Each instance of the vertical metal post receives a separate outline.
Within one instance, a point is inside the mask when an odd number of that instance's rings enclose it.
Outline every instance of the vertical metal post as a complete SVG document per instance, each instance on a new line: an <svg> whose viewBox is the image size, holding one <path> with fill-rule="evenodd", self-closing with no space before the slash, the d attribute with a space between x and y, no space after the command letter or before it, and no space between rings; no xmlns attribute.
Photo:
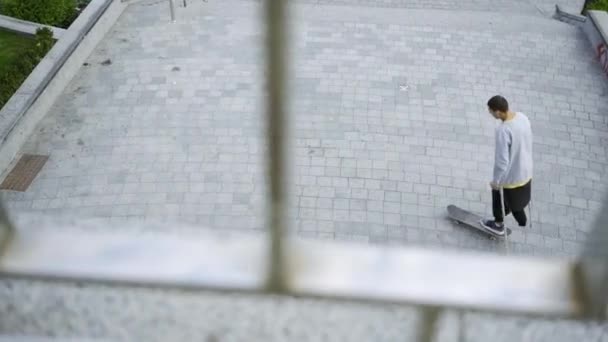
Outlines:
<svg viewBox="0 0 608 342"><path fill-rule="evenodd" d="M574 271L573 277L577 285L578 294L581 298L586 309L586 313L590 318L597 319L606 319L608 316L608 212L608 194L604 199L603 205L596 218L593 231L588 235L585 248L581 255L579 263Z"/></svg>
<svg viewBox="0 0 608 342"><path fill-rule="evenodd" d="M466 340L466 330L465 311L463 310L458 310L458 342L465 342Z"/></svg>
<svg viewBox="0 0 608 342"><path fill-rule="evenodd" d="M14 233L14 228L10 221L8 214L5 209L1 201L0 202L0 259L4 251Z"/></svg>
<svg viewBox="0 0 608 342"><path fill-rule="evenodd" d="M435 338L437 327L437 322L439 317L440 309L437 307L426 307L421 309L420 326L418 331L418 335L416 341L425 342L432 342Z"/></svg>
<svg viewBox="0 0 608 342"><path fill-rule="evenodd" d="M175 16L175 5L174 0L169 0L170 9L171 21L174 22L176 21Z"/></svg>
<svg viewBox="0 0 608 342"><path fill-rule="evenodd" d="M187 7L187 0L183 0L184 9L185 8Z"/></svg>
<svg viewBox="0 0 608 342"><path fill-rule="evenodd" d="M286 222L285 207L285 151L286 143L284 136L286 129L285 105L286 101L286 62L284 53L286 33L285 20L285 0L266 0L265 7L266 36L267 52L266 60L268 92L267 103L267 118L268 168L268 175L270 183L270 197L268 222L270 229L270 268L268 282L268 289L274 292L281 292L285 289L283 249L282 240Z"/></svg>

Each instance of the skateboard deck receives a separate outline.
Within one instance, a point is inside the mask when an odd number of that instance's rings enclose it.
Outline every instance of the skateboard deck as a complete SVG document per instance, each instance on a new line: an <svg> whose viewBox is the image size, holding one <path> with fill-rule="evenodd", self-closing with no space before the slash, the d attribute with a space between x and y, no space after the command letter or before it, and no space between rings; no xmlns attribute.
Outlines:
<svg viewBox="0 0 608 342"><path fill-rule="evenodd" d="M502 238L512 233L511 229L507 227L505 235L499 235L483 227L480 222L483 218L479 215L468 211L458 207L454 205L448 205L447 208L448 216L458 224L463 224L469 226L478 230L486 234L491 238Z"/></svg>

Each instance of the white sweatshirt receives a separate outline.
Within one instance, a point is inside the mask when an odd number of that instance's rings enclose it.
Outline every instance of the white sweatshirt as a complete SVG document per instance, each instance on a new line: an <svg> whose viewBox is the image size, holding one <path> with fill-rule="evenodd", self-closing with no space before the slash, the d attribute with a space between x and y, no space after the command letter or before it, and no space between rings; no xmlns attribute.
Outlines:
<svg viewBox="0 0 608 342"><path fill-rule="evenodd" d="M514 117L510 120L502 122L496 129L495 154L495 159L493 175L493 182L501 187L508 189L519 187L525 185L532 177L533 171L532 148L533 142L530 122L528 118L525 114L517 112Z"/></svg>

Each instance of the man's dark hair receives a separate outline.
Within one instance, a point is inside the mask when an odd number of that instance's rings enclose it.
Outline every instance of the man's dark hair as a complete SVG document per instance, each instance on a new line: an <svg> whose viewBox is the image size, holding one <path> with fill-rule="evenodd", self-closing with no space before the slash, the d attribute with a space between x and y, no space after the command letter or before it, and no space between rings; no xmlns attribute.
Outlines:
<svg viewBox="0 0 608 342"><path fill-rule="evenodd" d="M507 112L509 109L509 105L507 100L503 97L499 95L496 95L489 100L487 104L490 109L494 111Z"/></svg>

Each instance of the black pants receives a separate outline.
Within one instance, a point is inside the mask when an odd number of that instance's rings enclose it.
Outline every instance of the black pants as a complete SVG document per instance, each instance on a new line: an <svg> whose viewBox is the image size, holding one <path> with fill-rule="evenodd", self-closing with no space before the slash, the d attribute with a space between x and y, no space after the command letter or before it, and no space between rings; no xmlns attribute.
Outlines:
<svg viewBox="0 0 608 342"><path fill-rule="evenodd" d="M531 196L531 181L520 187L512 189L503 189L504 199L504 216L509 215L511 212L520 226L525 226L527 222L527 218L524 209L529 204ZM503 205L500 190L492 190L492 200L493 214L496 222L504 222L503 209Z"/></svg>

